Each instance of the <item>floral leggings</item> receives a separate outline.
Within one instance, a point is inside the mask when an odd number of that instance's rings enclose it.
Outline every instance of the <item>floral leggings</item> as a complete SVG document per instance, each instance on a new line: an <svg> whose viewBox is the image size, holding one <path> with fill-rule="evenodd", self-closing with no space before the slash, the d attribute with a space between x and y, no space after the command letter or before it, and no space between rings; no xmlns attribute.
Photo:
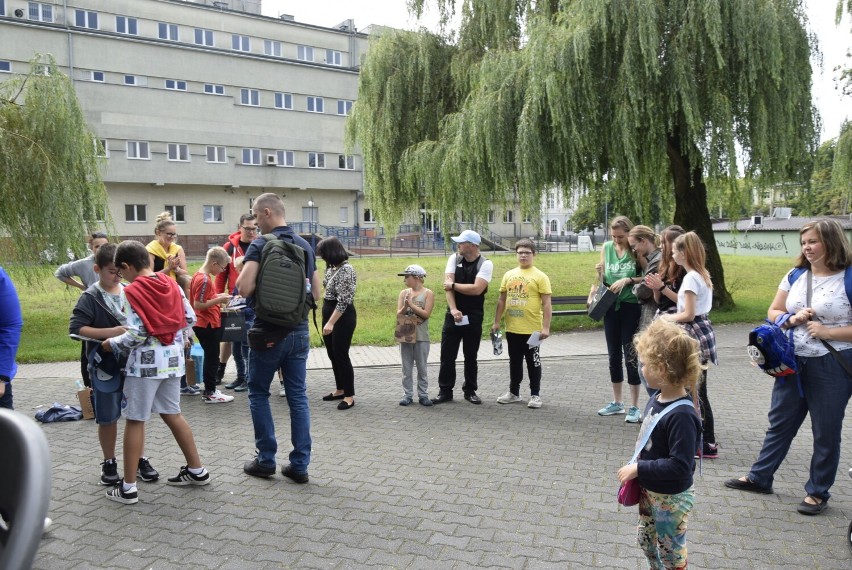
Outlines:
<svg viewBox="0 0 852 570"><path fill-rule="evenodd" d="M648 560L652 570L663 569L686 569L688 565L686 539L688 516L694 504L694 486L678 494L661 494L642 489L639 504L638 541Z"/></svg>

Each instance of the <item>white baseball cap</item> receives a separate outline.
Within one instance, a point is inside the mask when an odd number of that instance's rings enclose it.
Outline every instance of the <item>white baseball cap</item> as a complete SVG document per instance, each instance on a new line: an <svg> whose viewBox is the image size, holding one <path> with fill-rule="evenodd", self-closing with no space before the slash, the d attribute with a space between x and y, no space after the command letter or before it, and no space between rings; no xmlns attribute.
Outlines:
<svg viewBox="0 0 852 570"><path fill-rule="evenodd" d="M454 242L459 243L463 243L468 242L477 245L481 244L481 239L480 235L476 232L472 230L463 230L458 237L453 237L451 238Z"/></svg>

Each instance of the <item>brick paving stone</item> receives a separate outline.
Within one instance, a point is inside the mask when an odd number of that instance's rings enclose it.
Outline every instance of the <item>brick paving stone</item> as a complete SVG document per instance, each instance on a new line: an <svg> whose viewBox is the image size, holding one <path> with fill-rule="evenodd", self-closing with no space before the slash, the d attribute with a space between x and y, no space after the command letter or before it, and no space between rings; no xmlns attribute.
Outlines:
<svg viewBox="0 0 852 570"><path fill-rule="evenodd" d="M177 488L158 483L140 483L140 504L124 506L109 502L97 482L101 458L93 421L42 425L54 460L50 515L55 525L42 541L34 568L220 568L454 568L647 567L636 542L636 509L617 506L615 472L628 459L638 431L620 418L600 418L595 412L610 397L603 334L599 331L555 335L543 344L543 409L499 405L495 401L507 388L508 361L488 355L489 344L483 343L479 394L485 403L472 407L456 389L456 402L433 407L399 407L400 375L397 347L355 348L357 407L344 413L320 399L334 384L323 350L311 351L308 379L314 445L309 485L295 485L277 474L268 481L245 476L240 467L254 455L252 428L245 393L231 405L208 406L188 397L181 402L213 481L207 488ZM809 425L803 426L775 480L776 495L756 496L723 488L724 479L745 473L759 450L765 430L772 380L749 365L743 347L749 326L728 325L717 328L721 365L710 370L708 386L721 446L721 458L703 461L703 475L696 478L697 503L691 517L688 539L692 566L711 568L851 568L852 558L843 538L852 513L852 481L845 474L852 461L852 448L845 444L829 510L817 518L802 517L794 509L802 497L812 441ZM22 365L14 386L17 409L32 418L35 406L55 401L74 403L76 363ZM146 453L164 478L176 473L184 461L167 428L156 418L146 427ZM279 439L278 465L286 464L289 450L289 411L274 382L271 402ZM430 352L430 394L437 393L437 345ZM844 443L852 439L852 426L843 430Z"/></svg>

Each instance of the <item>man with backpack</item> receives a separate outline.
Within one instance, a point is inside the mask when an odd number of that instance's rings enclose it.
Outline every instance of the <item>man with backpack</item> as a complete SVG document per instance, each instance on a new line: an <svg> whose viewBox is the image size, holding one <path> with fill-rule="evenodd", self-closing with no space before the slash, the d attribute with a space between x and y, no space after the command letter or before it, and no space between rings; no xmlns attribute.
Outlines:
<svg viewBox="0 0 852 570"><path fill-rule="evenodd" d="M253 202L252 212L263 235L251 243L244 256L243 267L236 284L239 292L256 312L255 322L248 335L250 348L249 405L254 428L257 456L244 464L244 471L251 476L270 477L276 470L277 441L269 400L270 385L277 371L282 369L290 412L292 450L289 456L290 463L282 468L281 474L297 483L307 483L311 450L310 415L306 391L306 364L309 351L308 310L318 297L320 286L314 254L308 243L286 225L284 204L280 197L272 193L264 193Z"/></svg>
<svg viewBox="0 0 852 570"><path fill-rule="evenodd" d="M464 230L459 236L450 238L457 243L458 252L450 256L446 267L444 285L448 306L442 331L438 396L432 400L433 405L453 401L453 391L456 380L456 363L459 347L463 342L464 368L464 383L462 387L464 398L473 404L481 404L481 400L476 393L478 369L477 356L482 334L482 324L484 316L484 298L493 273L493 263L481 256L479 247L481 240L480 235L472 230Z"/></svg>

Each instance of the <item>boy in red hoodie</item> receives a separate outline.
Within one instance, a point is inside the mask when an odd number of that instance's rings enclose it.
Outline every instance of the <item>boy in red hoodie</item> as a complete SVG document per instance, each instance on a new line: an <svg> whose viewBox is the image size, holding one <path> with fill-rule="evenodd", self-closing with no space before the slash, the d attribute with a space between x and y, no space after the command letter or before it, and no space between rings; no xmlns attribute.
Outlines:
<svg viewBox="0 0 852 570"><path fill-rule="evenodd" d="M145 425L152 413L158 413L169 428L184 455L186 463L177 475L167 480L169 485L207 485L211 479L209 473L202 465L190 427L180 410L180 378L184 373L184 344L196 317L182 290L175 281L162 274L155 274L150 267L150 258L144 245L135 241L123 241L116 249L114 265L130 284L124 289L126 298L125 312L127 332L102 342L104 351L128 353L124 391L127 402L123 449L125 478L106 493L108 499L124 504L138 503L136 483L136 463L144 445Z"/></svg>

